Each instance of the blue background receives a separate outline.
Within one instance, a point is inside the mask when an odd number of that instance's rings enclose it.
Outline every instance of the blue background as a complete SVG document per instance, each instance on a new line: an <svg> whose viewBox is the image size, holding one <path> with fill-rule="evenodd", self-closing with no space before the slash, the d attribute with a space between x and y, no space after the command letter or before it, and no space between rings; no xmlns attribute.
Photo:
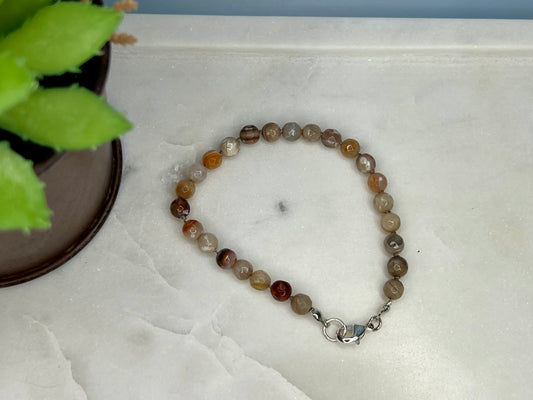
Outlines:
<svg viewBox="0 0 533 400"><path fill-rule="evenodd" d="M182 14L246 15L283 16L328 16L351 17L417 17L440 18L494 18L533 19L533 0L362 0L138 0L140 13ZM114 0L106 0L106 4L112 4Z"/></svg>

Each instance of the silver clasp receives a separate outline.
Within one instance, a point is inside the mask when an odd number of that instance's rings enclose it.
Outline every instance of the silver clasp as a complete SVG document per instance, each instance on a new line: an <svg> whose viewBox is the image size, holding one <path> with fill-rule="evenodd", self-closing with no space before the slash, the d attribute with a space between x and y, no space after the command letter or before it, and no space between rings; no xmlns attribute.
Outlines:
<svg viewBox="0 0 533 400"><path fill-rule="evenodd" d="M360 344L360 340L365 334L367 327L368 326L364 326L355 324L346 325L346 328L341 331L341 328L337 333L337 340L343 343L347 344L355 342L356 344Z"/></svg>

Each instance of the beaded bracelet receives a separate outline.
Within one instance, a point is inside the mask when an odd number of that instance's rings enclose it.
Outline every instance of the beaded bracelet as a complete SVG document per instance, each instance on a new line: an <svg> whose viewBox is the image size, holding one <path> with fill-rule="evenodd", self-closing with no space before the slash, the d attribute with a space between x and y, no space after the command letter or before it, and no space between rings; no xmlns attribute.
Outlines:
<svg viewBox="0 0 533 400"><path fill-rule="evenodd" d="M176 188L177 198L169 205L172 215L184 222L182 230L186 238L197 243L200 250L207 253L215 252L217 265L223 269L231 270L240 281L248 279L253 288L259 290L269 289L274 299L281 302L289 300L292 310L297 314L303 315L309 313L321 324L325 338L333 342L359 344L366 331L378 331L382 325L382 314L389 310L392 302L402 296L404 288L399 278L405 275L408 269L407 261L398 255L404 249L404 241L396 232L400 226L400 217L391 211L394 199L384 191L387 185L387 177L375 171L376 162L371 155L360 152L360 145L354 138L342 141L340 133L333 128L323 131L315 124L306 125L303 129L294 121L284 125L282 129L276 123L267 123L260 131L255 125L247 125L241 129L239 137L227 137L221 142L220 151L212 150L206 152L202 158L202 163L195 163L189 167L186 174L188 178L178 181ZM195 186L206 178L208 170L214 170L220 166L224 157L233 157L239 153L241 143L248 145L258 142L261 136L268 142L275 142L282 136L291 143L302 137L311 142L321 141L327 148L339 148L343 156L349 159L355 159L355 165L360 172L368 175L368 187L375 195L373 203L374 207L381 215L381 226L388 234L384 241L385 250L392 255L387 264L387 269L392 278L385 283L383 290L388 300L377 314L371 316L367 323L363 325L345 323L339 318L324 318L319 310L313 307L310 297L302 293L293 295L291 284L280 279L272 283L269 275L263 270L254 270L251 263L243 259L238 259L236 253L228 248L218 249L218 241L215 235L204 231L202 224L198 220L188 219L191 210L188 200L195 192Z"/></svg>

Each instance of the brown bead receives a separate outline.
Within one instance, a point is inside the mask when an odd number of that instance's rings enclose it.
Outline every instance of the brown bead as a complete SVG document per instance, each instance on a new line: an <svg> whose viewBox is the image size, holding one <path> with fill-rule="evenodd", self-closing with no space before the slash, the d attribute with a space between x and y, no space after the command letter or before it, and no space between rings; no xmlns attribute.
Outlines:
<svg viewBox="0 0 533 400"><path fill-rule="evenodd" d="M356 161L356 166L359 171L366 174L367 173L373 173L376 166L376 164L375 160L371 155L366 153L362 153L357 156Z"/></svg>
<svg viewBox="0 0 533 400"><path fill-rule="evenodd" d="M340 146L342 141L341 135L337 130L333 129L327 129L322 133L321 138L321 140L324 145L325 146L331 148L335 148Z"/></svg>
<svg viewBox="0 0 533 400"><path fill-rule="evenodd" d="M396 300L400 298L403 294L404 290L404 287L401 281L397 279L391 279L385 283L383 290L384 290L384 293L388 298L392 300Z"/></svg>
<svg viewBox="0 0 533 400"><path fill-rule="evenodd" d="M240 280L245 280L247 279L252 275L253 271L253 267L251 263L246 260L244 260L238 259L232 267L232 270L235 276Z"/></svg>
<svg viewBox="0 0 533 400"><path fill-rule="evenodd" d="M285 301L289 299L291 295L292 291L291 285L287 282L285 281L280 280L273 282L270 288L271 293L274 298L275 299L279 301Z"/></svg>
<svg viewBox="0 0 533 400"><path fill-rule="evenodd" d="M388 232L394 232L398 230L400 226L401 223L400 218L397 214L390 212L382 215L381 221L381 225L384 230Z"/></svg>
<svg viewBox="0 0 533 400"><path fill-rule="evenodd" d="M281 129L278 124L271 122L263 126L262 131L262 135L265 140L269 142L274 142L278 140L280 138L281 134Z"/></svg>
<svg viewBox="0 0 533 400"><path fill-rule="evenodd" d="M341 152L344 157L349 158L354 158L358 155L360 150L360 146L358 142L354 139L349 138L349 139L344 140L341 145Z"/></svg>
<svg viewBox="0 0 533 400"><path fill-rule="evenodd" d="M312 304L310 297L304 294L297 294L291 298L291 307L292 309L296 314L303 315L310 311Z"/></svg>
<svg viewBox="0 0 533 400"><path fill-rule="evenodd" d="M246 125L241 129L240 134L240 138L243 143L247 144L251 144L255 143L259 140L260 136L260 134L259 130L256 126L252 125Z"/></svg>
<svg viewBox="0 0 533 400"><path fill-rule="evenodd" d="M222 268L224 269L228 269L232 268L235 263L237 259L236 253L234 251L227 248L224 248L217 252L216 259L217 264Z"/></svg>
<svg viewBox="0 0 533 400"><path fill-rule="evenodd" d="M253 288L257 290L265 290L269 288L270 286L271 280L270 276L264 271L262 270L258 270L253 272L249 279L250 279L250 283Z"/></svg>
<svg viewBox="0 0 533 400"><path fill-rule="evenodd" d="M179 181L175 189L176 194L180 197L187 199L191 198L194 195L195 191L195 184L192 180L188 179L184 179Z"/></svg>
<svg viewBox="0 0 533 400"><path fill-rule="evenodd" d="M401 277L405 275L408 271L408 264L406 260L402 257L397 255L398 256L391 257L387 264L387 267L389 274L395 277Z"/></svg>
<svg viewBox="0 0 533 400"><path fill-rule="evenodd" d="M217 168L221 165L222 161L222 155L218 152L214 150L210 150L203 155L202 161L204 166L208 169L215 169Z"/></svg>
<svg viewBox="0 0 533 400"><path fill-rule="evenodd" d="M185 222L183 227L182 230L185 237L190 240L197 240L198 238L204 231L202 224L199 221L195 220L190 220Z"/></svg>
<svg viewBox="0 0 533 400"><path fill-rule="evenodd" d="M307 140L311 142L315 142L320 140L321 138L322 132L319 126L315 124L307 124L302 130L302 136Z"/></svg>
<svg viewBox="0 0 533 400"><path fill-rule="evenodd" d="M376 194L373 201L374 207L378 212L383 213L390 211L393 207L394 203L394 201L391 195L385 192L381 192L377 194Z"/></svg>
<svg viewBox="0 0 533 400"><path fill-rule="evenodd" d="M400 252L404 249L404 243L403 238L399 235L395 233L388 234L384 241L384 245L387 252L391 254L396 254Z"/></svg>
<svg viewBox="0 0 533 400"><path fill-rule="evenodd" d="M177 218L181 218L181 219L185 218L189 215L190 211L190 206L188 202L184 198L180 197L176 198L178 199L173 200L170 206L170 210L173 216Z"/></svg>
<svg viewBox="0 0 533 400"><path fill-rule="evenodd" d="M373 173L369 176L368 181L368 186L372 191L377 193L380 192L384 191L387 186L387 180L385 176L383 174L379 173Z"/></svg>

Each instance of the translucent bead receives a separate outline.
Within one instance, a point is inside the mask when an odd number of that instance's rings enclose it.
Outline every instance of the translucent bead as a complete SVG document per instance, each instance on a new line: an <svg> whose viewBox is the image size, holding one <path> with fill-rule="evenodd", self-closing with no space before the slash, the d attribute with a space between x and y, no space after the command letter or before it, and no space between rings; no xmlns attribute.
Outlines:
<svg viewBox="0 0 533 400"><path fill-rule="evenodd" d="M240 134L240 138L243 143L247 144L251 144L255 143L259 140L260 136L260 134L259 130L256 126L252 125L246 125L241 129Z"/></svg>
<svg viewBox="0 0 533 400"><path fill-rule="evenodd" d="M183 197L179 197L173 201L172 202L170 206L170 210L173 216L181 219L185 218L189 215L190 211L190 206L186 199L181 198Z"/></svg>
<svg viewBox="0 0 533 400"><path fill-rule="evenodd" d="M253 272L253 267L251 263L246 260L242 260L240 259L235 262L235 263L232 268L232 270L235 276L240 280L245 280L249 278L252 274Z"/></svg>
<svg viewBox="0 0 533 400"><path fill-rule="evenodd" d="M390 213L383 214L381 220L381 225L384 230L388 232L394 232L398 230L400 226L401 223L400 218L397 214L389 212Z"/></svg>
<svg viewBox="0 0 533 400"><path fill-rule="evenodd" d="M187 170L187 177L196 183L202 182L206 177L207 175L207 170L204 165L203 165L199 163L195 163L191 165L190 165Z"/></svg>
<svg viewBox="0 0 533 400"><path fill-rule="evenodd" d="M299 139L301 135L301 129L299 125L295 122L289 122L284 125L282 130L282 134L285 139L289 141L295 141Z"/></svg>
<svg viewBox="0 0 533 400"><path fill-rule="evenodd" d="M269 142L274 142L278 140L279 139L281 135L281 130L277 123L270 122L263 126L262 131L262 135L265 140Z"/></svg>
<svg viewBox="0 0 533 400"><path fill-rule="evenodd" d="M360 150L360 146L357 140L349 138L349 139L344 140L341 145L341 152L344 157L349 158L356 158L358 155Z"/></svg>
<svg viewBox="0 0 533 400"><path fill-rule="evenodd" d="M194 195L195 191L195 185L193 181L189 179L185 179L180 181L179 181L175 189L176 194L181 197L185 199L189 199L190 198Z"/></svg>
<svg viewBox="0 0 533 400"><path fill-rule="evenodd" d="M203 155L202 161L204 166L208 169L215 169L217 168L221 165L222 161L222 155L218 152L214 150L210 150Z"/></svg>
<svg viewBox="0 0 533 400"><path fill-rule="evenodd" d="M324 145L325 146L329 148L335 148L340 146L342 141L341 135L337 130L333 129L327 129L322 133L321 138L321 140Z"/></svg>
<svg viewBox="0 0 533 400"><path fill-rule="evenodd" d="M387 180L385 176L383 174L379 173L373 173L369 176L368 181L368 186L372 191L377 193L380 192L384 191L387 186Z"/></svg>
<svg viewBox="0 0 533 400"><path fill-rule="evenodd" d="M226 137L221 143L220 149L222 153L222 155L228 157L232 157L238 154L240 149L240 142L237 138L231 137Z"/></svg>
<svg viewBox="0 0 533 400"><path fill-rule="evenodd" d="M203 252L213 252L217 250L218 244L218 240L215 235L214 235L210 233L203 233L198 237L197 241L199 249Z"/></svg>
<svg viewBox="0 0 533 400"><path fill-rule="evenodd" d="M396 254L402 251L404 247L404 243L403 238L399 235L395 233L391 233L385 238L384 243L385 249L388 253L392 254Z"/></svg>
<svg viewBox="0 0 533 400"><path fill-rule="evenodd" d="M271 279L269 275L264 271L262 270L256 270L258 271L254 271L250 277L250 284L254 289L259 290L265 290L269 288L270 287Z"/></svg>
<svg viewBox="0 0 533 400"><path fill-rule="evenodd" d="M311 142L315 142L320 140L321 138L322 132L319 126L314 124L307 124L302 130L302 136L307 140Z"/></svg>
<svg viewBox="0 0 533 400"><path fill-rule="evenodd" d="M391 258L390 259L387 264L387 267L389 274L395 277L401 277L405 275L408 271L408 264L406 260L402 257L400 256L395 256Z"/></svg>
<svg viewBox="0 0 533 400"><path fill-rule="evenodd" d="M289 299L291 295L292 291L291 285L287 282L286 281L278 280L273 283L270 287L271 295L272 293L273 298L279 301L285 301Z"/></svg>
<svg viewBox="0 0 533 400"><path fill-rule="evenodd" d="M190 240L197 240L204 230L202 225L199 221L195 220L189 220L184 223L182 230L185 237Z"/></svg>
<svg viewBox="0 0 533 400"><path fill-rule="evenodd" d="M224 269L230 269L235 263L237 259L237 257L234 251L233 251L229 249L225 248L217 252L216 259L216 261L219 266Z"/></svg>
<svg viewBox="0 0 533 400"><path fill-rule="evenodd" d="M304 294L297 294L291 298L291 307L292 309L296 314L303 315L309 312L312 306L312 302L309 296L308 296Z"/></svg>
<svg viewBox="0 0 533 400"><path fill-rule="evenodd" d="M383 213L390 211L393 207L394 203L393 199L391 195L385 192L381 192L377 194L376 194L373 201L374 207L378 212Z"/></svg>
<svg viewBox="0 0 533 400"><path fill-rule="evenodd" d="M396 300L400 298L403 294L404 290L404 287L401 281L397 279L391 279L385 283L384 288L383 288L385 296L392 300Z"/></svg>
<svg viewBox="0 0 533 400"><path fill-rule="evenodd" d="M363 173L373 173L376 166L376 163L374 159L371 155L365 153L361 153L356 159L356 166L359 171Z"/></svg>

